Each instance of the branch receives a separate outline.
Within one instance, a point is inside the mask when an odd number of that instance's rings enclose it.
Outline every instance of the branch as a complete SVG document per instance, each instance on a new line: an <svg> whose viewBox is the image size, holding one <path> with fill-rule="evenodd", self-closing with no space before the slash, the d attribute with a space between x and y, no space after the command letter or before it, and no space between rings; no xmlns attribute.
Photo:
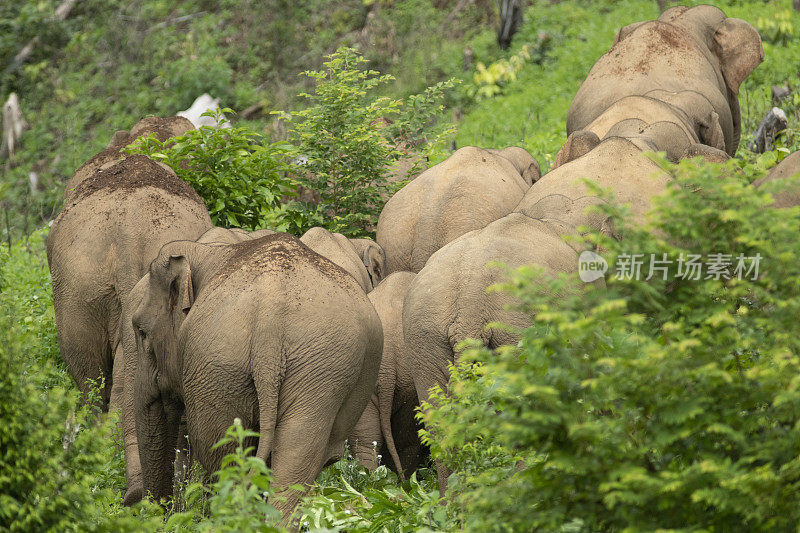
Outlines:
<svg viewBox="0 0 800 533"><path fill-rule="evenodd" d="M777 107L773 107L762 120L754 134L754 138L753 143L749 146L750 150L756 153L763 153L772 149L775 138L777 134L788 126L788 120L783 110Z"/></svg>
<svg viewBox="0 0 800 533"><path fill-rule="evenodd" d="M195 13L174 18L166 20L154 25L147 30L148 33L154 31L158 30L167 26L174 24L179 24L202 16L206 14L206 11L201 11Z"/></svg>
<svg viewBox="0 0 800 533"><path fill-rule="evenodd" d="M39 36L36 36L27 43L17 55L15 55L12 66L8 70L10 71L15 70L23 63L28 60L39 40ZM55 15L52 20L57 21L61 21L65 20L74 7L78 0L65 0L55 9Z"/></svg>

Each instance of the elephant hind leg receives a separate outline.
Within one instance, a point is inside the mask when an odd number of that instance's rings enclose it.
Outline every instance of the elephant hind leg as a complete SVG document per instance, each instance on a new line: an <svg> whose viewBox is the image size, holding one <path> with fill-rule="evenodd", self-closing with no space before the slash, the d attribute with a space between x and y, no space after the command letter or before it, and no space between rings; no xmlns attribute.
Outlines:
<svg viewBox="0 0 800 533"><path fill-rule="evenodd" d="M299 491L290 488L294 483L306 486L312 484L321 471L326 461L330 446L329 439L333 418L332 414L319 414L310 417L284 416L277 426L275 433L275 443L272 455L272 468L275 480L273 493L278 497L274 499L274 506L282 513L285 523L291 526L292 514L302 495Z"/></svg>
<svg viewBox="0 0 800 533"><path fill-rule="evenodd" d="M443 391L447 390L449 379L448 365L454 362L454 350L448 338L442 334L436 334L429 337L428 342L416 335L405 338L411 354L411 362L417 370L414 375L414 384L419 402L430 402L430 389L438 385ZM451 471L437 458L435 462L437 472L440 496L444 497L447 486L447 481Z"/></svg>
<svg viewBox="0 0 800 533"><path fill-rule="evenodd" d="M348 438L349 443L353 452L360 464L372 471L380 465L377 456L384 443L384 439L380 422L379 410L375 396L373 397L367 405L362 415L351 432ZM331 450L332 455L336 455L336 450Z"/></svg>
<svg viewBox="0 0 800 533"><path fill-rule="evenodd" d="M98 405L103 411L107 410L111 394L113 357L106 323L96 316L97 310L76 299L54 298L54 303L59 345L61 355L84 398L88 398L93 387L92 382L99 383L100 379L105 379Z"/></svg>

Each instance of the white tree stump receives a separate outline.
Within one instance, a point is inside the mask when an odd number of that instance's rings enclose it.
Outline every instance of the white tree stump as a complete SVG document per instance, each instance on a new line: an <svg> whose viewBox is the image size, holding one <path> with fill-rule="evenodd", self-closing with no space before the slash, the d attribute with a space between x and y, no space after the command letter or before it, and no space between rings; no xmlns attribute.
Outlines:
<svg viewBox="0 0 800 533"><path fill-rule="evenodd" d="M19 139L22 133L28 126L22 115L19 104L19 100L16 93L11 93L7 101L4 103L2 116L3 130L2 143L0 146L0 157L12 159L15 151L19 144Z"/></svg>
<svg viewBox="0 0 800 533"><path fill-rule="evenodd" d="M783 110L777 107L773 107L762 120L757 129L754 135L754 140L750 146L750 150L756 153L763 153L773 149L775 139L778 133L785 129L788 125L788 120Z"/></svg>

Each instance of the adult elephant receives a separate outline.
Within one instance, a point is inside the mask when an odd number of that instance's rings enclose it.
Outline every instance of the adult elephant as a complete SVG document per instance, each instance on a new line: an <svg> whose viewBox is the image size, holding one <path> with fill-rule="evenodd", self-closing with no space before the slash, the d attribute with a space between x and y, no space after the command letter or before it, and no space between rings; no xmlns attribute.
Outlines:
<svg viewBox="0 0 800 533"><path fill-rule="evenodd" d="M726 17L721 10L712 6L702 5L690 8L681 6L667 10L655 21L639 22L622 28L616 36L613 47L596 62L578 91L570 107L567 118L567 134L589 128L596 119L614 104L627 97L650 97L677 108L685 114L688 123L703 144L723 149L732 156L735 152L740 139L741 123L738 94L741 83L765 57L758 32L744 20Z"/></svg>
<svg viewBox="0 0 800 533"><path fill-rule="evenodd" d="M350 239L339 233L333 233L321 227L317 227L309 229L299 240L307 246L324 257L330 260L353 276L366 293L370 291L381 281L385 262L383 250L378 246L376 242L366 238ZM196 242L204 243L233 244L247 240L251 240L277 233L269 229L249 231L238 228L228 228L214 227L202 235Z"/></svg>
<svg viewBox="0 0 800 533"><path fill-rule="evenodd" d="M294 483L311 484L328 460L341 456L345 439L363 411L375 385L382 349L381 322L364 292L351 275L288 234L275 234L226 246L179 240L164 246L137 287L144 295L132 318L137 335L138 354L134 389L136 425L145 488L156 499L172 495L173 459L181 416L184 412L192 454L210 473L220 468L222 457L233 450L231 446L213 448L237 417L245 428L259 431L256 455L272 466L278 492ZM286 491L286 501L278 505L286 517L300 497L293 491Z"/></svg>
<svg viewBox="0 0 800 533"><path fill-rule="evenodd" d="M642 155L642 149L630 139L614 137L606 140L583 156L548 173L531 188L513 212L481 229L469 233L453 241L435 253L409 286L404 302L402 322L410 366L415 369L413 379L420 402L429 400L429 389L436 384L446 391L449 375L448 366L458 360L458 345L467 338L477 339L490 348L517 343L519 331L531 323L529 317L520 311L514 299L505 292L487 291L489 287L506 280L506 269L488 265L495 261L512 268L536 264L549 276L576 273L581 247L564 239L568 235L577 235L578 227L587 226L614 236L615 230L605 216L586 210L601 200L589 193L583 179L589 179L614 192L619 202L629 204L636 220L641 221L650 207L650 199L665 189L668 178L655 163ZM440 488L445 487L448 471L438 464ZM496 327L497 322L511 327Z"/></svg>
<svg viewBox="0 0 800 533"><path fill-rule="evenodd" d="M97 170L79 182L53 224L47 239L47 255L52 279L54 308L60 351L69 371L84 394L89 392L93 383L104 382L99 405L104 409L122 407L124 365L122 339L133 335L130 323L121 321L122 310L127 297L163 244L181 238L196 238L212 225L205 205L195 191L168 168L144 156L130 156ZM128 482L125 503L141 500L141 476L138 456L135 451L135 428L123 411L123 423L126 452L126 473ZM185 120L159 119L166 133Z"/></svg>
<svg viewBox="0 0 800 533"><path fill-rule="evenodd" d="M464 146L443 162L430 168L400 190L387 202L379 217L376 239L386 255L386 275L398 271L419 272L433 253L456 238L472 230L481 228L507 214L514 208L534 181L539 178L539 167L535 160L521 148L513 147L498 151Z"/></svg>
<svg viewBox="0 0 800 533"><path fill-rule="evenodd" d="M369 292L382 280L385 260L384 252L378 244L369 239L350 239L339 233L333 233L321 227L314 227L309 230L299 239L311 249L335 263L353 276L365 292Z"/></svg>
<svg viewBox="0 0 800 533"><path fill-rule="evenodd" d="M377 451L402 479L417 469L423 457L423 447L418 434L420 427L415 417L418 401L413 377L417 370L410 364L404 340L402 322L403 301L415 274L410 272L395 272L383 280L368 296L381 320L384 335L383 352L375 390L364 412L348 438L360 463L372 469L378 466Z"/></svg>

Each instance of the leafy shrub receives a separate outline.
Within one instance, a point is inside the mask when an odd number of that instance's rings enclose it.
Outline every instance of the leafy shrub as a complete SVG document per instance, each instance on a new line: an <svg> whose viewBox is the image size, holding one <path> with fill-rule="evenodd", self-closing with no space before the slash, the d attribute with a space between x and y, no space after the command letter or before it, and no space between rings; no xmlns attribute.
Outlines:
<svg viewBox="0 0 800 533"><path fill-rule="evenodd" d="M467 87L467 95L477 100L494 97L502 92L505 86L516 80L518 73L531 58L531 47L525 43L518 52L505 59L501 59L492 63L488 67L479 61L476 66L476 71L473 75L473 84Z"/></svg>
<svg viewBox="0 0 800 533"><path fill-rule="evenodd" d="M438 394L426 418L437 440L432 453L455 467L453 505L463 507L465 526L472 530L545 530L584 531L680 529L773 531L794 529L800 518L800 338L797 249L798 209L780 211L767 208L770 196L749 186L750 177L727 166L699 165L685 161L676 167L663 164L675 181L654 212L653 225L636 228L623 223L625 210L606 208L615 217L624 237L621 242L596 234L588 239L608 251L609 265L629 253L665 255L672 260L665 281L660 274L649 280L607 276L605 289L567 290L567 279L546 279L533 267L517 270L503 287L517 296L532 319L518 346L491 351L476 346L468 350L452 377L449 395ZM676 268L680 255L716 253L763 257L758 279L680 279Z"/></svg>
<svg viewBox="0 0 800 533"><path fill-rule="evenodd" d="M281 197L292 191L292 180L284 176L288 166L285 160L288 148L284 143L269 143L261 134L244 127L217 129L207 125L162 143L152 136L142 140L127 150L131 153L142 153L162 162L174 169L177 175L189 183L205 201L214 224L219 226L257 229L281 225L273 224L274 212L280 208ZM228 108L202 114L213 117L218 121L224 119L224 112L232 113Z"/></svg>
<svg viewBox="0 0 800 533"><path fill-rule="evenodd" d="M354 49L344 48L329 56L325 71L304 73L317 82L316 94L304 96L318 103L307 109L282 116L295 124L291 134L295 145L283 142L270 142L262 135L245 126L225 129L202 127L163 143L152 137L138 141L128 152L145 154L170 166L178 176L190 183L205 201L213 222L219 226L255 229L267 227L300 235L313 226L323 226L350 236L363 235L373 230L389 189L387 174L392 163L407 155L411 148L433 158L453 129L432 124L441 113L443 93L454 85L453 80L436 84L420 94L410 96L404 101L374 96L377 87L392 78L358 68L365 60ZM320 196L318 204L296 200L298 183ZM207 114L219 119L227 109ZM297 174L296 180L287 176Z"/></svg>
<svg viewBox="0 0 800 533"><path fill-rule="evenodd" d="M429 89L422 95L409 97L406 114L401 112L403 101L375 95L377 90L394 78L372 70L363 70L359 67L367 62L354 48L342 47L328 57L323 70L302 73L315 82L315 92L300 94L309 100L310 107L282 116L294 126L290 134L299 155L298 181L304 186L318 193L321 198L315 209L328 229L350 236L368 235L373 230L389 189L387 174L390 164L405 155L398 145L402 140L393 135L408 133L416 139L422 138L422 131L441 110L442 94L453 82L439 84ZM390 127L380 125L389 122Z"/></svg>
<svg viewBox="0 0 800 533"><path fill-rule="evenodd" d="M421 469L414 473L409 480L402 484L394 473L381 465L371 473L357 461L348 451L342 459L324 471L304 502L302 511L301 524L310 530L323 529L358 532L384 531L401 532L440 530L451 529L455 526L446 508L440 504L435 472L429 469Z"/></svg>
<svg viewBox="0 0 800 533"><path fill-rule="evenodd" d="M280 513L267 502L272 476L264 461L251 455L254 451L253 447L244 448L245 439L259 436L259 434L243 428L240 420L236 419L225 435L213 448L235 443L237 449L224 457L221 468L214 474L215 480L209 487L200 482L190 484L185 491L189 509L169 517L165 525L166 530L174 531L243 532L279 532L285 529L279 525L281 518Z"/></svg>

